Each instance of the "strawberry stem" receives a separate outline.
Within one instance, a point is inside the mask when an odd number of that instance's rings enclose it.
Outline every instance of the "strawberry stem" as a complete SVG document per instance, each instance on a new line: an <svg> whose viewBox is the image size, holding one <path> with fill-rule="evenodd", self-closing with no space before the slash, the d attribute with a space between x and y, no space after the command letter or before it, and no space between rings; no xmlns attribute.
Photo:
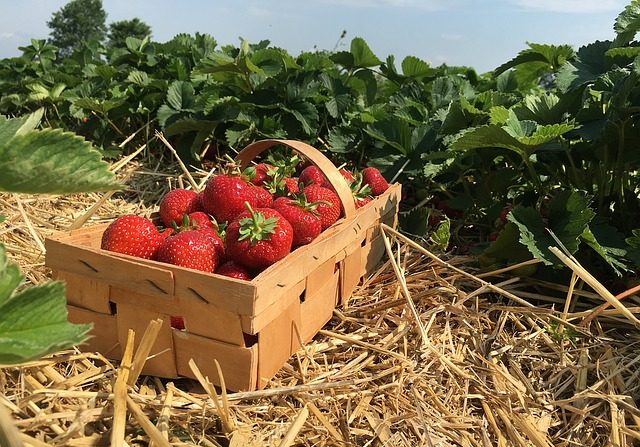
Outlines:
<svg viewBox="0 0 640 447"><path fill-rule="evenodd" d="M239 224L239 236L238 240L243 240L248 239L252 245L262 240L269 240L272 233L275 233L278 221L276 217L267 218L260 212L255 212L249 203L245 201L245 205L250 213L250 217L240 219Z"/></svg>

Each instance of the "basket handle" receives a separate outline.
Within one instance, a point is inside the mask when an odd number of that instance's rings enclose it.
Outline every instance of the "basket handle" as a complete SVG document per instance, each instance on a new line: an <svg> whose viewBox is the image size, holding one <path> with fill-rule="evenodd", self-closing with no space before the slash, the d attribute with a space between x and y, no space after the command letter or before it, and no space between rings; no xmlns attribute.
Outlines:
<svg viewBox="0 0 640 447"><path fill-rule="evenodd" d="M323 154L320 151L309 145L300 141L292 140L268 139L257 141L248 145L237 154L236 160L240 162L240 169L246 168L253 159L265 150L277 145L284 145L290 148L309 159L325 176L336 192L340 200L345 217L349 218L354 215L356 211L355 204L351 190L346 181L335 165Z"/></svg>

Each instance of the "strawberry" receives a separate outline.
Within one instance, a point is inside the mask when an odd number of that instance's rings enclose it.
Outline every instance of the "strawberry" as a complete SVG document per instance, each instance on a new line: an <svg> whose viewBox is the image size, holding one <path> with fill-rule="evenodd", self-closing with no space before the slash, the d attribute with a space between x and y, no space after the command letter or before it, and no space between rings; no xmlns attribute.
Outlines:
<svg viewBox="0 0 640 447"><path fill-rule="evenodd" d="M292 195L299 192L298 179L290 177L284 177L281 173L277 172L264 185L267 190L271 193L273 197L287 196Z"/></svg>
<svg viewBox="0 0 640 447"><path fill-rule="evenodd" d="M218 223L230 221L245 210L244 202L249 202L251 206L255 207L258 200L252 187L238 176L228 175L213 176L208 182L204 190L203 201L205 211L213 216Z"/></svg>
<svg viewBox="0 0 640 447"><path fill-rule="evenodd" d="M367 184L363 184L363 179L361 173L357 173L350 185L350 186L355 203L357 209L367 204L372 200L371 195L371 187Z"/></svg>
<svg viewBox="0 0 640 447"><path fill-rule="evenodd" d="M208 237L214 245L218 258L219 264L223 262L226 258L225 249L224 243L220 235L216 229L212 227L205 227L196 230Z"/></svg>
<svg viewBox="0 0 640 447"><path fill-rule="evenodd" d="M196 211L188 214L188 219L189 227L195 229L199 229L208 228L215 229L217 225L213 222L208 214L204 212L200 211Z"/></svg>
<svg viewBox="0 0 640 447"><path fill-rule="evenodd" d="M250 166L243 171L243 175L244 175L249 179L251 183L257 186L261 186L271 177L273 172L276 168L272 165L267 163L259 163L254 166Z"/></svg>
<svg viewBox="0 0 640 447"><path fill-rule="evenodd" d="M180 316L170 316L170 324L171 328L174 328L178 330L183 330L185 329L185 325L184 318Z"/></svg>
<svg viewBox="0 0 640 447"><path fill-rule="evenodd" d="M360 208L367 204L371 202L371 197L357 197L356 196L355 201L356 208Z"/></svg>
<svg viewBox="0 0 640 447"><path fill-rule="evenodd" d="M165 239L160 246L158 250L158 261L206 272L213 272L219 263L217 251L214 244L208 236L197 230L187 230Z"/></svg>
<svg viewBox="0 0 640 447"><path fill-rule="evenodd" d="M383 193L388 189L389 185L378 169L373 167L368 167L362 170L363 183L369 185L373 196L377 196Z"/></svg>
<svg viewBox="0 0 640 447"><path fill-rule="evenodd" d="M165 194L162 199L159 206L159 211L163 224L167 227L171 227L174 223L178 225L182 222L183 216L196 210L197 198L198 195L195 191L183 189L174 189Z"/></svg>
<svg viewBox="0 0 640 447"><path fill-rule="evenodd" d="M302 192L309 202L326 202L318 205L316 210L321 220L322 228L322 232L338 220L341 214L341 204L339 198L335 192L328 188L316 185L311 185L304 188Z"/></svg>
<svg viewBox="0 0 640 447"><path fill-rule="evenodd" d="M228 226L226 235L227 253L228 258L247 268L261 270L283 258L291 251L293 236L293 229L290 223L278 212L269 208L259 208L254 211L248 204L248 210L240 214Z"/></svg>
<svg viewBox="0 0 640 447"><path fill-rule="evenodd" d="M322 224L319 216L316 210L318 204L312 203L308 203L302 194L298 198L294 199L286 197L280 197L275 200L272 207L277 211L292 225L293 231L293 247L307 244L314 240L320 233L322 229Z"/></svg>
<svg viewBox="0 0 640 447"><path fill-rule="evenodd" d="M150 220L143 217L131 214L127 214L117 218L107 227L102 236L101 245L102 249L142 258L147 259L154 259L162 240L167 236L160 232Z"/></svg>
<svg viewBox="0 0 640 447"><path fill-rule="evenodd" d="M344 177L348 184L352 184L355 180L355 178L353 174L349 171L343 168L342 167L339 171L343 177Z"/></svg>
<svg viewBox="0 0 640 447"><path fill-rule="evenodd" d="M220 266L215 272L217 274L237 279L249 281L254 277L251 274L247 269L240 265L232 261L228 261Z"/></svg>
<svg viewBox="0 0 640 447"><path fill-rule="evenodd" d="M326 178L322 172L318 167L312 165L307 167L300 173L299 178L299 182L302 183L306 186L313 184L316 184L322 186L328 186L329 184Z"/></svg>
<svg viewBox="0 0 640 447"><path fill-rule="evenodd" d="M256 206L259 208L267 208L272 207L273 201L273 196L268 190L261 186L257 186L253 188L255 196L256 194L257 202Z"/></svg>
<svg viewBox="0 0 640 447"><path fill-rule="evenodd" d="M285 187L289 195L294 194L299 192L299 179L294 177L286 177L282 180L284 180Z"/></svg>

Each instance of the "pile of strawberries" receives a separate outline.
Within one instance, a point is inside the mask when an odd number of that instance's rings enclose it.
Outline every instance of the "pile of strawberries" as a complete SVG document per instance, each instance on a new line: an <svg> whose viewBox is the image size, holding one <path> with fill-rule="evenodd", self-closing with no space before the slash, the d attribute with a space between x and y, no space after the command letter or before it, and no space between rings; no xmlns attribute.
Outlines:
<svg viewBox="0 0 640 447"><path fill-rule="evenodd" d="M249 281L258 273L287 255L293 249L311 242L341 217L341 203L333 188L319 169L307 162L303 163L296 158L296 165L261 163L250 167L241 173L237 170L212 177L200 193L184 189L173 189L161 199L159 212L163 228L158 228L150 219L130 214L121 216L109 225L103 234L101 248L120 253ZM345 169L339 170L351 188L356 206L364 206L375 196L382 194L389 186L387 182L376 168L368 167L355 174Z"/></svg>

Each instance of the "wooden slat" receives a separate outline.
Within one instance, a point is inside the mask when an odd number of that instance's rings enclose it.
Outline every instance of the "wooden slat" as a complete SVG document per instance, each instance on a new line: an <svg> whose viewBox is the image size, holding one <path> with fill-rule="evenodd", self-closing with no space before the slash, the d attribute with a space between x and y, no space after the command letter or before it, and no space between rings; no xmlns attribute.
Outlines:
<svg viewBox="0 0 640 447"><path fill-rule="evenodd" d="M125 304L142 308L151 309L166 316L162 319L168 320L170 316L179 316L183 318L186 330L191 333L209 338L215 339L240 346L244 346L244 338L240 315L218 307L189 296L175 296L163 299L134 292L118 287L113 287L111 291L111 300L118 305Z"/></svg>
<svg viewBox="0 0 640 447"><path fill-rule="evenodd" d="M178 377L175 358L175 352L171 327L165 316L160 313L148 308L144 308L133 304L119 304L117 308L116 318L118 335L121 345L124 345L127 335L129 329L133 329L137 335L135 341L135 347L137 348L144 333L151 320L162 319L163 323L155 342L150 352L151 359L147 360L142 371L145 374L168 378L174 378Z"/></svg>
<svg viewBox="0 0 640 447"><path fill-rule="evenodd" d="M153 263L159 266L149 264L154 261L146 262L130 256L111 254L103 250L71 245L71 244L47 238L46 243L47 252L46 257L46 265L52 269L68 271L113 284L123 285L134 291L157 296L170 295L174 294L174 286L173 273L161 263Z"/></svg>
<svg viewBox="0 0 640 447"><path fill-rule="evenodd" d="M300 297L305 289L305 281L303 280L293 287L285 291L278 295L278 300L274 302L271 306L265 309L257 315L242 315L242 330L248 334L256 335L266 326L277 317L286 309L291 305L300 304Z"/></svg>
<svg viewBox="0 0 640 447"><path fill-rule="evenodd" d="M90 337L86 344L79 345L79 348L84 351L93 351L102 353L106 357L112 359L120 359L122 355L122 348L119 341L115 316L104 314L70 305L67 305L69 321L76 324L85 324L92 323L93 327L90 333Z"/></svg>
<svg viewBox="0 0 640 447"><path fill-rule="evenodd" d="M301 305L300 311L301 319L300 328L302 341L306 343L312 339L316 334L331 318L337 302L339 279L339 271L334 271L329 277L325 279L323 287L315 290L313 294L307 293L305 300Z"/></svg>
<svg viewBox="0 0 640 447"><path fill-rule="evenodd" d="M109 302L110 286L106 281L102 281L80 274L62 271L54 271L52 278L66 282L65 283L67 303L79 307L106 314L111 314Z"/></svg>
<svg viewBox="0 0 640 447"><path fill-rule="evenodd" d="M179 331L173 331L174 343L176 350L176 360L178 372L181 376L195 378L193 372L189 366L189 361L193 359L204 376L208 376L212 383L219 386L220 383L214 362L214 358L220 363L226 386L229 390L235 391L254 390L256 386L258 356L257 351L257 346L246 348L224 343Z"/></svg>

